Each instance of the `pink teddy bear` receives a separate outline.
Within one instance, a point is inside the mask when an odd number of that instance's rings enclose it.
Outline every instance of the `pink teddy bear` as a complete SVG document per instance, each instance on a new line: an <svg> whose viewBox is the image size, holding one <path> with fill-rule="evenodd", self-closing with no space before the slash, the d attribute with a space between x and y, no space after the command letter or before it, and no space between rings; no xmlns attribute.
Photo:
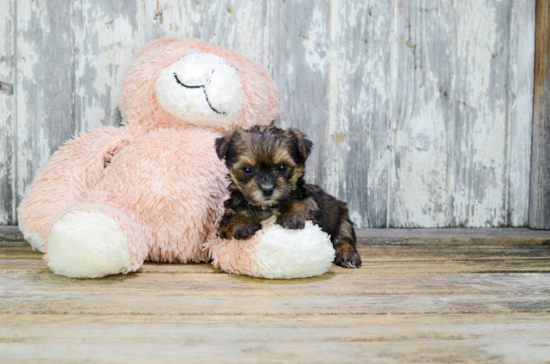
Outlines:
<svg viewBox="0 0 550 364"><path fill-rule="evenodd" d="M269 124L277 113L278 105L276 87L264 68L233 52L195 39L163 38L150 44L138 54L124 81L120 107L127 115L127 125L120 128L106 128L87 133L70 141L56 152L37 175L19 208L20 229L33 248L44 252L48 265L56 274L81 278L93 278L139 270L144 261L184 263L212 261L214 265L228 272L268 278L296 278L323 274L328 270L334 257L334 251L327 235L309 222L302 231L287 230L267 220L262 230L248 241L222 240L216 236L217 224L223 213L223 203L227 196L227 169L215 152L214 142L227 128Z"/></svg>

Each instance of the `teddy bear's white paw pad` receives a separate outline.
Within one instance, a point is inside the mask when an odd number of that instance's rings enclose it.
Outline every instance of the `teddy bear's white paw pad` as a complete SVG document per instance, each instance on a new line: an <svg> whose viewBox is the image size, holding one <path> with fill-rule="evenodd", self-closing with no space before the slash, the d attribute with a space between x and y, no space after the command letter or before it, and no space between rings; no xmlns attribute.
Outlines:
<svg viewBox="0 0 550 364"><path fill-rule="evenodd" d="M54 224L47 239L49 266L56 274L77 278L95 278L120 273L131 264L131 256L126 237L119 224L106 214L99 212L76 211L65 215L62 219Z"/></svg>
<svg viewBox="0 0 550 364"><path fill-rule="evenodd" d="M27 225L27 224L20 222L19 225L19 229L23 234L25 240L30 243L31 246L33 250L37 250L41 252L43 252L43 248L45 241L35 232L30 232L26 229Z"/></svg>
<svg viewBox="0 0 550 364"><path fill-rule="evenodd" d="M253 258L257 266L258 271L261 277L275 279L305 278L324 274L330 269L335 256L335 252L330 241L330 237L320 229L318 225L313 225L311 221L307 221L303 230L289 230L277 225L270 227L257 247Z"/></svg>

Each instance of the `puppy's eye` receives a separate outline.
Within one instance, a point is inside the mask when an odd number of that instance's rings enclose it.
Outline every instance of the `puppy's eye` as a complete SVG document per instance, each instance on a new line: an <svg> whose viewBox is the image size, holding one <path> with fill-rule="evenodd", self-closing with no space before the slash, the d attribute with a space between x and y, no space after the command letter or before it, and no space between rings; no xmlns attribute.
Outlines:
<svg viewBox="0 0 550 364"><path fill-rule="evenodd" d="M248 175L250 175L254 173L254 169L251 167L244 167L243 170L244 173Z"/></svg>
<svg viewBox="0 0 550 364"><path fill-rule="evenodd" d="M276 167L279 172L285 172L287 170L287 166L283 164L278 164L277 167Z"/></svg>

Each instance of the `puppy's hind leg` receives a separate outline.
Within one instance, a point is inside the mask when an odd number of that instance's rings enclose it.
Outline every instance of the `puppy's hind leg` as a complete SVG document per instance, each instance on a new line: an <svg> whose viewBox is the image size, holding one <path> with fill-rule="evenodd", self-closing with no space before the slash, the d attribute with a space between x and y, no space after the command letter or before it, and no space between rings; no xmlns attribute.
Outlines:
<svg viewBox="0 0 550 364"><path fill-rule="evenodd" d="M359 268L362 263L361 258L355 247L356 239L355 231L346 211L340 216L340 220L335 233L331 236L331 240L336 251L336 255L334 263L345 268Z"/></svg>

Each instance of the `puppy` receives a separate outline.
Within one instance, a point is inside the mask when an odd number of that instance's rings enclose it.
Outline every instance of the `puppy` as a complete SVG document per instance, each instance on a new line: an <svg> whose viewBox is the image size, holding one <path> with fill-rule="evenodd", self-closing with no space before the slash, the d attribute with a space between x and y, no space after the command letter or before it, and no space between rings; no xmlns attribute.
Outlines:
<svg viewBox="0 0 550 364"><path fill-rule="evenodd" d="M232 181L229 187L230 197L225 203L225 213L218 227L218 235L223 238L248 239L261 229L260 222L274 215L278 224L287 229L303 229L307 220L311 220L330 236L336 252L335 264L349 268L361 267L361 259L355 247L356 239L354 228L349 216L346 204L327 194L319 186L306 184L304 180L305 163L311 151L313 144L301 132L292 129L286 130L270 126L255 126L248 130L237 129L216 140L216 151L219 158L224 159Z"/></svg>

